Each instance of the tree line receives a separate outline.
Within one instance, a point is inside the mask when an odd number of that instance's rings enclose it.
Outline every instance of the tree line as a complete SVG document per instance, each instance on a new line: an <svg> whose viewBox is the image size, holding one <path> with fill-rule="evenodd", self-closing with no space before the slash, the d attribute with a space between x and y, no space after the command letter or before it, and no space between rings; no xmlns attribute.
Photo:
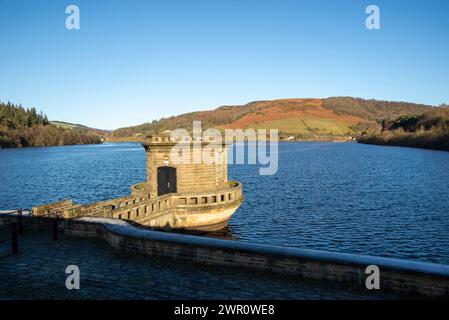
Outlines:
<svg viewBox="0 0 449 320"><path fill-rule="evenodd" d="M25 108L20 105L16 105L10 102L4 103L0 102L0 148L17 147L40 146L48 146L101 143L101 138L97 134L80 130L75 128L71 129L67 129L53 125L49 121L47 117L42 111L38 112L35 108Z"/></svg>
<svg viewBox="0 0 449 320"><path fill-rule="evenodd" d="M34 107L29 109L25 109L20 105L16 105L9 102L5 103L0 103L0 126L12 130L17 129L30 128L35 126L44 125L44 126L49 124L48 117L42 113L42 110L39 114Z"/></svg>
<svg viewBox="0 0 449 320"><path fill-rule="evenodd" d="M365 135L358 138L358 142L370 144L390 145L436 149L449 151L449 108L444 105L421 114L405 115L393 120L386 120L382 121L382 132L377 134Z"/></svg>

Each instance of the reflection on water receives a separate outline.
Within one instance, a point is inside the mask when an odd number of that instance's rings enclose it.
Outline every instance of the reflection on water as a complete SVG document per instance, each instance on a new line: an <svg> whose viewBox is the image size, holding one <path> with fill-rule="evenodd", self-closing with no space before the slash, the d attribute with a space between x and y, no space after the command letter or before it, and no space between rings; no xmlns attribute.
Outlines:
<svg viewBox="0 0 449 320"><path fill-rule="evenodd" d="M158 231L170 233L174 232L183 234L192 235L205 236L215 238L230 240L235 240L235 238L229 226L221 230L212 232L205 232L190 230L175 229L165 228L155 228L146 226L130 220L129 221L127 220L128 223L132 224L132 225L140 228L154 231Z"/></svg>
<svg viewBox="0 0 449 320"><path fill-rule="evenodd" d="M209 232L205 233L190 231L184 231L178 230L177 232L185 233L187 234L200 235L215 238L217 238L229 240L234 240L236 239L232 232L231 228L228 225L227 227L219 231Z"/></svg>

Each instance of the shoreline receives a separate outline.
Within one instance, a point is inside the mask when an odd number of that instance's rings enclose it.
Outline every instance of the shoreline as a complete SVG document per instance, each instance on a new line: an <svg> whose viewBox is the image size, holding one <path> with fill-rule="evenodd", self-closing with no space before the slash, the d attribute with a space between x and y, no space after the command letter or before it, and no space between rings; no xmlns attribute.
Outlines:
<svg viewBox="0 0 449 320"><path fill-rule="evenodd" d="M340 138L336 137L332 139L321 138L315 139L279 139L278 142L354 142L356 141L351 138L353 137L348 137ZM104 142L118 143L125 142L132 142L143 143L147 140L145 139L135 139L131 138L113 139L105 138Z"/></svg>
<svg viewBox="0 0 449 320"><path fill-rule="evenodd" d="M368 140L359 140L359 138L356 142L360 144L371 145L381 146L400 147L404 148L423 149L427 150L440 151L449 152L449 147L435 147L424 145L418 145L389 141L384 142L378 141L376 137L368 137Z"/></svg>
<svg viewBox="0 0 449 320"><path fill-rule="evenodd" d="M22 149L41 148L57 147L74 146L78 146L97 145L102 144L105 142L103 141L98 143L94 143L82 144L83 143L77 144L69 144L57 145L39 146L24 146L6 147L1 147L0 145L0 150L7 150Z"/></svg>

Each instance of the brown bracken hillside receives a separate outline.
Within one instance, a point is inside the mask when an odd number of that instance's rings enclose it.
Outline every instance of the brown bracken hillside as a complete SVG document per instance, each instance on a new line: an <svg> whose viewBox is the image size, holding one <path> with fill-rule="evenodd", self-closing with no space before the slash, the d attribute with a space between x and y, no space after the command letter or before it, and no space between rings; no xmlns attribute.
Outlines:
<svg viewBox="0 0 449 320"><path fill-rule="evenodd" d="M229 106L223 106L214 110L194 112L166 118L136 126L118 129L113 134L113 138L121 139L125 138L142 137L153 134L159 134L165 131L180 128L191 130L193 120L202 121L202 129L213 127L220 129L242 129L253 128L278 129L281 137L293 137L297 139L306 139L310 140L346 138L358 135L364 132L377 132L381 130L382 121L393 119L403 115L412 114L419 114L432 109L432 106L401 102L396 102L373 100L367 100L349 97L333 97L324 99L284 99L252 102L245 105Z"/></svg>

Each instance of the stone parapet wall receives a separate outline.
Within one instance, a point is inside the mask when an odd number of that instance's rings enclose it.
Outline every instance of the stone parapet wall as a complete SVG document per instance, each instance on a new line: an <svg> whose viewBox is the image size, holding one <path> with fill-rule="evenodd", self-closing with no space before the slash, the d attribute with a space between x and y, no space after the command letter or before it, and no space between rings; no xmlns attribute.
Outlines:
<svg viewBox="0 0 449 320"><path fill-rule="evenodd" d="M136 197L143 196L148 198L150 197L149 192L150 192L148 183L147 182L144 182L131 186L131 194Z"/></svg>
<svg viewBox="0 0 449 320"><path fill-rule="evenodd" d="M131 220L144 225L154 227L176 227L176 216L184 214L207 213L211 214L218 213L228 208L237 207L242 203L244 198L241 184L237 182L232 181L227 184L229 188L224 188L215 192L201 193L185 193L167 194L156 198L139 201L141 199L136 199L130 202L125 206L120 206L109 212L107 216L120 219Z"/></svg>
<svg viewBox="0 0 449 320"><path fill-rule="evenodd" d="M73 204L72 200L67 200L43 206L33 208L33 216L58 216L66 218L95 217L104 218L113 218L134 221L140 224L152 227L159 228L169 227L176 228L176 222L177 216L182 215L208 213L210 214L219 213L229 208L237 207L242 203L244 198L241 184L234 181L228 181L227 187L223 187L213 192L179 193L173 194L167 194L159 197L151 198L147 191L146 183L137 184L131 188L132 195L107 201L103 201L87 205Z"/></svg>
<svg viewBox="0 0 449 320"><path fill-rule="evenodd" d="M35 207L32 208L32 212L33 216L44 216L63 215L65 210L73 208L74 204L73 204L72 200L65 200L57 202L46 205Z"/></svg>
<svg viewBox="0 0 449 320"><path fill-rule="evenodd" d="M65 234L72 235L104 238L113 248L132 253L154 256L195 263L230 267L254 269L267 272L271 272L306 278L340 282L361 290L367 290L365 286L366 275L365 271L368 265L377 265L380 270L380 290L385 290L408 294L445 298L449 298L449 266L436 264L360 255L339 253L244 243L233 241L186 235L160 232L142 229L132 226L121 220L84 218L79 220L67 220L64 224Z"/></svg>
<svg viewBox="0 0 449 320"><path fill-rule="evenodd" d="M149 200L148 188L146 187L146 183L141 183L131 187L131 195L106 201L101 201L86 205L75 204L70 200L66 200L45 205L34 207L32 209L33 216L49 216L58 215L65 218L76 218L85 216L100 217L107 217L112 218L114 215L114 211L120 210L124 211L131 207L134 207L136 203L141 203Z"/></svg>

